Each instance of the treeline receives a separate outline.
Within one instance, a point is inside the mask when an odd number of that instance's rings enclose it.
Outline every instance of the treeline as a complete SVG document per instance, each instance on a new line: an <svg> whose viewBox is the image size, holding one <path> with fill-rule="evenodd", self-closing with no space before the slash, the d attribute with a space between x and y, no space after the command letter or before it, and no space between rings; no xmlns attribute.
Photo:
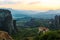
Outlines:
<svg viewBox="0 0 60 40"><path fill-rule="evenodd" d="M56 31L49 31L44 34L39 33L39 35L38 35L33 39L36 40L60 40L60 30Z"/></svg>
<svg viewBox="0 0 60 40"><path fill-rule="evenodd" d="M42 19L36 18L32 18L28 21L17 21L17 26L22 27L41 27L39 26L43 27L41 26L45 27L49 27L51 25L49 23L50 19Z"/></svg>
<svg viewBox="0 0 60 40"><path fill-rule="evenodd" d="M38 28L37 27L35 28L20 28L18 33L17 34L13 34L12 36L14 40L24 40L28 39L29 40L34 38L38 33Z"/></svg>
<svg viewBox="0 0 60 40"><path fill-rule="evenodd" d="M20 30L15 36L15 34L11 36L15 39L13 40L60 40L60 30L58 30L52 31L52 30L45 32L47 33L41 33L43 32L38 33L38 28L20 28Z"/></svg>

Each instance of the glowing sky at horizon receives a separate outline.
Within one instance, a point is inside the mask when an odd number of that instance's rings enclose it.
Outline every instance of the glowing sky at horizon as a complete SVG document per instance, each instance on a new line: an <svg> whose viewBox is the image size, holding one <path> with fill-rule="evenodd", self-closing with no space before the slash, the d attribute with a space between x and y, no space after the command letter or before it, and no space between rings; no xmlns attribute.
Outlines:
<svg viewBox="0 0 60 40"><path fill-rule="evenodd" d="M28 10L53 10L60 9L60 0L0 0L0 8L10 8L15 9Z"/></svg>

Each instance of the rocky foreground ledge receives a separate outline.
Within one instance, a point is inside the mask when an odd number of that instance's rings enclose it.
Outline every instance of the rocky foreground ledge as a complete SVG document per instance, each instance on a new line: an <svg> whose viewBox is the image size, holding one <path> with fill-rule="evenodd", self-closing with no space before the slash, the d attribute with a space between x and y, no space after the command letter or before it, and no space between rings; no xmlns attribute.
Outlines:
<svg viewBox="0 0 60 40"><path fill-rule="evenodd" d="M1 31L0 32L0 40L13 40L13 38L7 33L9 32Z"/></svg>

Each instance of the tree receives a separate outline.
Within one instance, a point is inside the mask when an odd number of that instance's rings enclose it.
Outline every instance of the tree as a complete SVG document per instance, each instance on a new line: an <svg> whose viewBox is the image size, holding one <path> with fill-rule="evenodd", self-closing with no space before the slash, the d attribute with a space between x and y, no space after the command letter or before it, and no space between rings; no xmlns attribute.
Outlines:
<svg viewBox="0 0 60 40"><path fill-rule="evenodd" d="M44 34L39 35L34 38L34 40L60 40L60 33L59 35L60 32L58 31L50 31L48 32L47 32Z"/></svg>

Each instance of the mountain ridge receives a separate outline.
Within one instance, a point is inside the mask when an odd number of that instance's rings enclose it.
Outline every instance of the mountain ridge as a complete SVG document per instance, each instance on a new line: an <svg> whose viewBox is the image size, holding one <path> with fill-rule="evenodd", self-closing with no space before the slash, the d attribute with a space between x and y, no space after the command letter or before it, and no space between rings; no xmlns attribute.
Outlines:
<svg viewBox="0 0 60 40"><path fill-rule="evenodd" d="M55 15L60 15L60 10L53 10L43 11L45 12L38 11L26 10L18 10L7 8L6 9L10 10L13 17L13 18L17 18L21 17L20 18L28 17L37 18L41 18L48 19L51 18L49 19L54 18ZM4 9L3 7L2 9Z"/></svg>

